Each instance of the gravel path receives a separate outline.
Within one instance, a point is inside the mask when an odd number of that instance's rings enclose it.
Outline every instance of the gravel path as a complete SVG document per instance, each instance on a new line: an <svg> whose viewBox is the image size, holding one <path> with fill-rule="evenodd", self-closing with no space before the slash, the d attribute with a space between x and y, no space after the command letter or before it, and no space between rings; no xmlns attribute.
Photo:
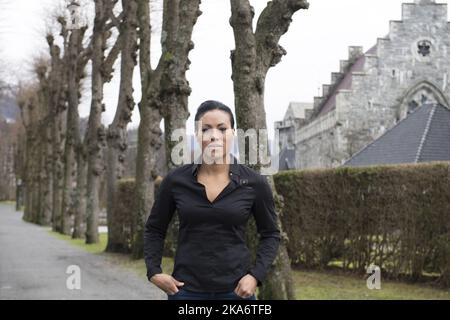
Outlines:
<svg viewBox="0 0 450 320"><path fill-rule="evenodd" d="M92 254L54 237L48 233L49 228L42 227L22 221L22 212L16 212L13 205L0 203L0 299L146 299L153 300L166 298L165 294L152 284L138 276L134 272L112 264L104 257ZM80 267L81 290L71 290L67 289L66 281L70 275L65 273L69 265L76 265Z"/></svg>

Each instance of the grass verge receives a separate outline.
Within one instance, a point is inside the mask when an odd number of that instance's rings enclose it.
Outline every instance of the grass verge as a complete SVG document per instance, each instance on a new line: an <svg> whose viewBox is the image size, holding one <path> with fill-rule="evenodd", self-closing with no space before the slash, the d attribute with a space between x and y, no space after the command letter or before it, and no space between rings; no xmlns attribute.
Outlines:
<svg viewBox="0 0 450 320"><path fill-rule="evenodd" d="M296 299L301 300L379 300L383 299L392 300L413 300L417 299L426 300L437 300L439 299L450 300L450 290L439 289L425 284L412 284L382 279L381 290L369 290L366 285L366 278L337 272L325 272L313 271L293 270L293 277L295 284ZM69 236L59 234L50 230L49 233L58 238L67 241L73 245L80 247L88 252L106 257L110 263L117 265L134 272L144 279L146 279L146 267L143 259L135 260L129 255L104 252L107 244L107 234L104 233L100 234L100 243L86 245L83 239L73 239ZM173 270L173 259L164 257L162 261L162 268L164 273L171 274Z"/></svg>

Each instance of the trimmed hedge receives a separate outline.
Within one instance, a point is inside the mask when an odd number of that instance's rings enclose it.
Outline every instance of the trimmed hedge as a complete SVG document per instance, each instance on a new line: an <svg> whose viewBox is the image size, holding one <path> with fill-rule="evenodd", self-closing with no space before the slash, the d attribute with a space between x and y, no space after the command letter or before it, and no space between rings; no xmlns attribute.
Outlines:
<svg viewBox="0 0 450 320"><path fill-rule="evenodd" d="M439 273L439 280L445 285L450 286L450 162L438 162L436 163L356 168L345 167L336 169L293 171L283 171L274 176L277 192L284 197L284 209L281 217L285 231L289 238L288 251L293 263L310 268L321 268L338 263L346 270L364 273L369 264L375 264L391 276L396 277L405 275L415 280L421 278L424 273Z"/></svg>
<svg viewBox="0 0 450 320"><path fill-rule="evenodd" d="M137 220L134 212L135 204L135 179L132 178L122 179L118 181L117 190L117 198L116 205L110 218L111 220L111 228L115 229L111 234L115 235L109 238L109 240L112 244L111 252L116 252L131 253L134 245L142 245L142 243L138 244L133 243L136 231L135 222ZM154 198L156 196L159 186L163 178L159 176L154 180Z"/></svg>
<svg viewBox="0 0 450 320"><path fill-rule="evenodd" d="M116 205L112 213L110 225L113 230L108 231L111 233L108 246L111 246L110 252L117 252L130 253L132 248L133 234L133 219L134 221L133 211L134 205L135 183L134 179L122 179L118 181L117 192L117 198Z"/></svg>

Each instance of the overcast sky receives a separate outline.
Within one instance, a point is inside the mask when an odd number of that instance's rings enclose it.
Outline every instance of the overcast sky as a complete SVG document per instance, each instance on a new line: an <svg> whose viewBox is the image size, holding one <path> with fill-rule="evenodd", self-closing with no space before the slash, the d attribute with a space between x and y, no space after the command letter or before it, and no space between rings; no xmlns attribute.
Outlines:
<svg viewBox="0 0 450 320"><path fill-rule="evenodd" d="M401 20L401 4L412 0L310 0L310 9L296 12L289 30L281 39L281 45L287 50L287 54L279 64L270 70L266 82L265 106L270 137L273 137L273 123L282 119L290 101L312 102L314 96L321 92L322 84L330 84L331 72L339 71L339 61L348 58L348 46L357 45L363 46L365 51L375 44L378 37L383 37L389 33L389 20ZM233 32L229 24L230 9L229 0L202 0L201 8L203 12L194 29L193 40L196 46L189 56L192 63L187 75L192 88L192 93L189 99L189 108L191 115L188 121L188 133L192 133L195 112L199 104L205 100L213 99L222 101L234 110L234 102L231 75L230 51L234 48ZM47 18L59 0L0 0L0 56L10 75L25 77L33 57L46 50L45 34ZM106 111L103 118L105 125L109 124L113 117L117 98L118 76L107 86L105 93ZM254 0L250 2L255 8L257 17L266 4L266 0ZM89 98L87 94L80 110L82 117L89 113ZM139 122L138 110L136 106L131 126L136 127ZM138 71L136 73L136 103L140 99ZM155 40L153 57L155 62L159 53L158 44Z"/></svg>

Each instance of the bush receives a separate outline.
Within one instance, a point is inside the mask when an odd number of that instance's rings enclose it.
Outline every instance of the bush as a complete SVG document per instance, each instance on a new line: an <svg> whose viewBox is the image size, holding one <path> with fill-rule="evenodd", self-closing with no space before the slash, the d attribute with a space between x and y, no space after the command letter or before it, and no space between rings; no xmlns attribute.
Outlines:
<svg viewBox="0 0 450 320"><path fill-rule="evenodd" d="M118 181L117 192L117 198L116 205L110 218L111 220L111 230L108 243L109 251L114 252L131 253L134 239L137 235L136 227L134 225L136 218L134 210L135 208L135 179L131 178L126 179L122 179ZM154 198L156 196L162 177L158 176L155 180Z"/></svg>
<svg viewBox="0 0 450 320"><path fill-rule="evenodd" d="M364 272L370 264L375 264L394 277L405 275L417 281L425 272L439 274L441 283L450 285L450 163L441 162L424 164L352 168L345 167L336 169L293 171L282 172L274 176L277 191L284 197L285 207L281 218L286 232L289 238L288 251L294 264L312 268L323 268L337 260L345 270Z"/></svg>

